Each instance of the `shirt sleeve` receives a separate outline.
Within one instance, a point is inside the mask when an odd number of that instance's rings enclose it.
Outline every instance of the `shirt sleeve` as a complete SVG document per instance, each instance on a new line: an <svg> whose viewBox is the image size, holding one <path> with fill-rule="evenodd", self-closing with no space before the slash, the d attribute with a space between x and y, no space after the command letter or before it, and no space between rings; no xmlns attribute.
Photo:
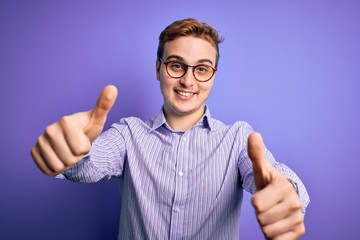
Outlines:
<svg viewBox="0 0 360 240"><path fill-rule="evenodd" d="M56 178L65 179L80 183L93 183L105 179L109 179L113 177L120 177L123 172L124 164L126 157L126 146L124 138L117 128L111 127L100 135L92 144L90 152L84 156L82 160L62 173L57 175Z"/></svg>
<svg viewBox="0 0 360 240"><path fill-rule="evenodd" d="M242 128L240 132L241 143L242 147L239 158L238 163L238 167L240 172L242 183L243 188L250 193L253 194L256 192L256 188L253 176L253 172L252 163L248 155L247 146L248 142L248 138L250 134L253 130L249 124L245 123ZM304 215L307 207L310 201L310 199L304 184L294 171L292 171L289 167L282 163L276 161L274 157L270 151L265 147L264 153L266 159L270 161L274 167L286 177L290 179L298 185L299 192L299 196L302 204L302 211Z"/></svg>

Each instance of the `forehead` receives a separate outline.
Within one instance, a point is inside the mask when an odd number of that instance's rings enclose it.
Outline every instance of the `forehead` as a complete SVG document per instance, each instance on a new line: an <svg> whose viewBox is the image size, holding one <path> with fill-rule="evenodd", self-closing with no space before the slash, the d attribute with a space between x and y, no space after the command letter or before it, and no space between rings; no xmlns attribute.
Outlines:
<svg viewBox="0 0 360 240"><path fill-rule="evenodd" d="M163 57L166 61L167 56L176 55L181 57L189 64L195 63L202 59L208 59L215 63L216 57L216 48L209 42L203 39L195 37L189 36L184 37L180 37L175 39L176 40L169 41L164 44L164 48Z"/></svg>

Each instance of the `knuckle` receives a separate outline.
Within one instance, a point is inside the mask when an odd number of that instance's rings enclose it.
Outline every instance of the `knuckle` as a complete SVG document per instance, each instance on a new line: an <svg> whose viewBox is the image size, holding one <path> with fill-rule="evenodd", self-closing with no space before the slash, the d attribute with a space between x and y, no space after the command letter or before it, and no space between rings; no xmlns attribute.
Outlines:
<svg viewBox="0 0 360 240"><path fill-rule="evenodd" d="M69 129L71 126L73 121L71 117L72 116L63 116L58 122L58 123L60 126L60 128L64 130L65 129Z"/></svg>
<svg viewBox="0 0 360 240"><path fill-rule="evenodd" d="M272 236L271 230L269 228L265 227L262 229L264 235L266 239L270 239Z"/></svg>
<svg viewBox="0 0 360 240"><path fill-rule="evenodd" d="M40 136L43 136L44 135L50 138L55 135L55 129L54 124L52 125L50 125L46 127L43 135Z"/></svg>
<svg viewBox="0 0 360 240"><path fill-rule="evenodd" d="M300 210L302 206L302 205L299 199L297 200L299 201L295 201L294 204L294 208L299 209Z"/></svg>
<svg viewBox="0 0 360 240"><path fill-rule="evenodd" d="M41 164L42 160L40 156L38 155L40 155L37 150L33 149L31 151L31 155L35 164L42 170L42 168L43 168Z"/></svg>
<svg viewBox="0 0 360 240"><path fill-rule="evenodd" d="M33 147L30 152L31 155L33 160L40 169L41 167L41 165L42 159L39 152L36 147Z"/></svg>
<svg viewBox="0 0 360 240"><path fill-rule="evenodd" d="M83 155L89 152L91 147L91 145L89 141L80 141L78 145L76 147L73 152L75 154L73 155L79 156Z"/></svg>
<svg viewBox="0 0 360 240"><path fill-rule="evenodd" d="M251 200L251 202L254 208L257 209L259 204L258 205L258 200L256 196L256 194L254 194Z"/></svg>
<svg viewBox="0 0 360 240"><path fill-rule="evenodd" d="M56 126L57 124L55 123L51 125L46 127L43 135L41 136L44 136L49 139L52 139L56 137L57 131L58 131Z"/></svg>
<svg viewBox="0 0 360 240"><path fill-rule="evenodd" d="M45 145L46 141L45 137L44 135L40 135L37 140L36 146L38 146L40 150L41 150L44 145ZM35 149L34 150L35 152Z"/></svg>
<svg viewBox="0 0 360 240"><path fill-rule="evenodd" d="M65 170L65 166L63 164L59 163L55 164L52 166L52 172L53 170L52 174L57 173L59 173Z"/></svg>
<svg viewBox="0 0 360 240"><path fill-rule="evenodd" d="M64 160L65 167L70 167L74 165L79 162L80 159L77 157L72 157L70 158L65 161Z"/></svg>
<svg viewBox="0 0 360 240"><path fill-rule="evenodd" d="M257 214L258 213L259 213L263 211L263 208L259 199L254 195L252 199L252 204Z"/></svg>
<svg viewBox="0 0 360 240"><path fill-rule="evenodd" d="M305 225L303 224L301 224L300 231L300 235L304 235L306 231Z"/></svg>
<svg viewBox="0 0 360 240"><path fill-rule="evenodd" d="M295 210L293 211L298 210L300 213L301 211L301 209L302 205L300 200L296 195L296 198L291 198L294 200L291 200L290 204L291 204L290 206L292 210Z"/></svg>
<svg viewBox="0 0 360 240"><path fill-rule="evenodd" d="M296 236L297 236L297 238L305 234L305 228L304 224L299 224L301 225L298 225L296 229L293 230L295 231L293 231Z"/></svg>
<svg viewBox="0 0 360 240"><path fill-rule="evenodd" d="M36 158L37 154L37 150L36 146L33 146L30 151L30 153L33 159L35 160L37 157Z"/></svg>
<svg viewBox="0 0 360 240"><path fill-rule="evenodd" d="M297 214L294 218L293 227L293 232L297 234L297 236L300 236L304 234L305 232L305 226L303 221L303 217L302 213L298 215Z"/></svg>
<svg viewBox="0 0 360 240"><path fill-rule="evenodd" d="M49 170L43 169L41 169L43 173L47 176L52 176L56 173L54 172Z"/></svg>
<svg viewBox="0 0 360 240"><path fill-rule="evenodd" d="M59 123L62 125L68 125L70 122L70 116L62 116L64 117L60 118Z"/></svg>
<svg viewBox="0 0 360 240"><path fill-rule="evenodd" d="M265 222L265 220L266 220L264 216L260 214L257 215L257 220L260 225L263 226Z"/></svg>
<svg viewBox="0 0 360 240"><path fill-rule="evenodd" d="M299 224L305 225L303 224L304 222L304 218L302 213L300 212L299 212L296 217L296 219L295 217L296 223L301 223Z"/></svg>

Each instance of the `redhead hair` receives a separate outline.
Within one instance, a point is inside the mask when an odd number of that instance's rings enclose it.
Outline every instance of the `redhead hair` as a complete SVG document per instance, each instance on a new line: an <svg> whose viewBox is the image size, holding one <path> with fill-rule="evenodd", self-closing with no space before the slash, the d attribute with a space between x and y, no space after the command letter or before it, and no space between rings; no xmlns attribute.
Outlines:
<svg viewBox="0 0 360 240"><path fill-rule="evenodd" d="M217 67L220 55L219 52L219 45L224 39L214 28L207 23L200 22L193 18L186 18L188 19L179 20L174 22L165 28L161 33L159 37L159 43L157 53L157 59L160 60L163 56L163 52L165 43L176 39L183 36L191 36L203 39L207 41L216 48L217 55L216 56L216 63L215 67Z"/></svg>

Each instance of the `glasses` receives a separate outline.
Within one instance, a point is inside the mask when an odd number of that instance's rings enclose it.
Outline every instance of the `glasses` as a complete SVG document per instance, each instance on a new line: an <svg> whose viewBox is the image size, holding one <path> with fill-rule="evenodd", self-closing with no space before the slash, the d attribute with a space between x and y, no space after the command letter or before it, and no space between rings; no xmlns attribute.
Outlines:
<svg viewBox="0 0 360 240"><path fill-rule="evenodd" d="M162 58L158 59L166 66L166 70L168 74L170 77L178 79L183 77L186 73L190 66L193 70L193 75L196 80L200 82L206 82L210 80L213 76L217 70L217 69L212 67L212 66L204 64L200 64L195 66L191 66L179 61L171 61L165 62Z"/></svg>

